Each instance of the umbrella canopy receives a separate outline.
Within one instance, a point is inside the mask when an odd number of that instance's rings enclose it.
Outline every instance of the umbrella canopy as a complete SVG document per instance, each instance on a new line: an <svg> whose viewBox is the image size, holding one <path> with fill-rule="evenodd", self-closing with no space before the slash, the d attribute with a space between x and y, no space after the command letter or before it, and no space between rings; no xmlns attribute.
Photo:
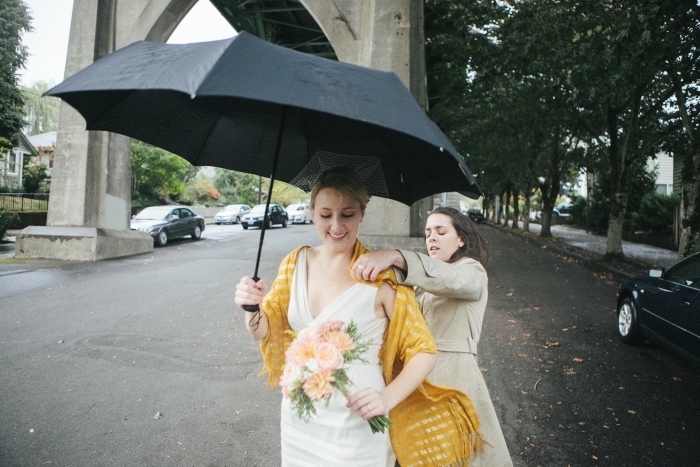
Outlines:
<svg viewBox="0 0 700 467"><path fill-rule="evenodd" d="M317 57L277 46L243 32L227 40L179 45L148 42L137 42L100 59L47 92L66 101L85 118L87 129L109 131L129 136L178 154L196 166L213 166L266 176L272 173L278 179L291 182L319 151L356 156L374 156L380 161L388 197L408 205L439 192L456 191L477 199L481 192L465 162L442 131L428 118L396 75Z"/></svg>

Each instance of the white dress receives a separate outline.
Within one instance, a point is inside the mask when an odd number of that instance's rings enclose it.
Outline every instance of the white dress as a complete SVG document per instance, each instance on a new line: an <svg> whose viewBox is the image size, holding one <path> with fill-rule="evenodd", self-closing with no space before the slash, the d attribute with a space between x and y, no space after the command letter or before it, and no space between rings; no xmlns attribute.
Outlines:
<svg viewBox="0 0 700 467"><path fill-rule="evenodd" d="M330 397L328 407L323 401L316 404L317 414L308 422L301 420L290 406L289 399L283 398L281 413L281 452L282 466L289 467L331 466L394 467L395 458L386 429L384 434L380 433L373 434L368 422L346 407L347 399L337 391ZM292 286L288 315L288 320L293 330L297 332L312 324L331 320L354 321L363 340L371 340L372 344L363 356L368 363L357 362L345 365L348 376L357 388L373 387L378 391L385 387L377 357L389 319L377 317L374 310L375 297L378 289L372 286L357 283L334 300L314 319L311 315L308 303L306 277L306 249L302 249L298 256Z"/></svg>

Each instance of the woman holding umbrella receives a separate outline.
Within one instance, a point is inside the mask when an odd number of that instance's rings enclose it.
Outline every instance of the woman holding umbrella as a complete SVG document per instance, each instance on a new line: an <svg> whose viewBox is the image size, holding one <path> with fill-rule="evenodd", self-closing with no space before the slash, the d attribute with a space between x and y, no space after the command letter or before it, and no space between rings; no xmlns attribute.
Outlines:
<svg viewBox="0 0 700 467"><path fill-rule="evenodd" d="M417 305L411 288L397 284L392 268L377 274L374 281L358 281L349 268L365 250L357 236L369 197L359 177L352 169L336 168L325 171L318 177L311 193L311 206L314 224L322 242L321 246L297 248L284 259L270 291L266 295L264 282L244 277L237 286L236 303L241 306L261 304L260 312L246 312L246 326L254 339L259 340L269 384L276 387L282 377L286 351L291 343L290 329L296 332L332 320L356 323L362 338L373 341L363 356L367 363L346 365L347 373L357 390L345 397L338 393L332 394L326 403L315 404L317 414L307 422L299 418L287 398L283 399L281 421L282 465L393 466L396 457L402 466L425 465L465 462L479 446L478 421L468 398L449 389L435 387L424 380L435 364L435 344ZM462 449L456 452L441 452L437 444L434 450L425 448L425 424L434 427L437 436L462 442ZM367 420L388 414L391 418L390 437L385 433L373 433ZM466 437L460 427L472 427Z"/></svg>
<svg viewBox="0 0 700 467"><path fill-rule="evenodd" d="M383 250L360 256L353 265L354 274L368 280L374 280L380 271L393 266L400 272L398 282L416 287L416 296L426 320L434 336L438 350L436 367L428 377L432 382L462 390L472 399L479 415L484 441L488 444L483 453L470 460L469 465L496 467L513 465L486 385L477 362L477 347L488 297L487 274L482 264L485 251L482 239L470 219L454 208L442 207L436 209L427 219L425 231L425 239L428 255L402 250Z"/></svg>

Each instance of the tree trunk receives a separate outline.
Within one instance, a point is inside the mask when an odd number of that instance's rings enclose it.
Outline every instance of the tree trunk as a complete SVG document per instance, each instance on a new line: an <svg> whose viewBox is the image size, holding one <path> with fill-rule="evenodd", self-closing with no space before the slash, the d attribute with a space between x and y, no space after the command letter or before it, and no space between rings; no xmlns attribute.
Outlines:
<svg viewBox="0 0 700 467"><path fill-rule="evenodd" d="M505 198L504 208L504 226L508 227L509 222L510 218L510 210L511 190L511 186L509 182L507 189L506 187L504 198Z"/></svg>
<svg viewBox="0 0 700 467"><path fill-rule="evenodd" d="M693 124L692 119L687 111L687 99L677 70L671 69L669 74L677 101L682 122L691 142L691 150L684 156L681 178L681 224L680 239L678 247L679 260L700 251L700 211L698 207L698 197L700 193L700 135Z"/></svg>
<svg viewBox="0 0 700 467"><path fill-rule="evenodd" d="M642 91L638 90L634 98L629 111L629 120L625 126L622 144L619 144L618 131L618 110L610 107L607 112L608 134L610 141L608 152L609 156L612 182L610 197L611 204L610 209L605 260L621 259L625 257L622 247L622 236L628 197L627 190L628 154L638 116L641 103Z"/></svg>
<svg viewBox="0 0 700 467"><path fill-rule="evenodd" d="M691 150L685 158L682 175L681 220L681 232L679 248L679 259L684 258L700 251L700 210L698 206L700 190L700 150L698 150L698 145L694 140Z"/></svg>
<svg viewBox="0 0 700 467"><path fill-rule="evenodd" d="M519 194L517 190L513 190L512 194L513 204L513 214L512 229L519 229L519 215L520 215L518 202Z"/></svg>
<svg viewBox="0 0 700 467"><path fill-rule="evenodd" d="M606 253L604 257L605 260L624 259L624 254L622 248L622 237L624 225L624 221L627 203L627 193L616 193L616 201L611 200L611 211L609 217L609 222L607 236Z"/></svg>
<svg viewBox="0 0 700 467"><path fill-rule="evenodd" d="M530 190L526 190L524 196L523 222L523 229L526 233L530 231L529 225L530 221L531 203L531 199Z"/></svg>

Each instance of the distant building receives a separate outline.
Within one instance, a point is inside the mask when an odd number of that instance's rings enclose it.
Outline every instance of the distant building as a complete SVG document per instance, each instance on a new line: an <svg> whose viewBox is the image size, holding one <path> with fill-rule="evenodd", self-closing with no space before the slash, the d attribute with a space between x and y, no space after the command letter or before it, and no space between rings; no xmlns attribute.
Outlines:
<svg viewBox="0 0 700 467"><path fill-rule="evenodd" d="M54 131L30 136L27 138L36 150L38 154L36 157L36 161L46 167L47 176L51 176L51 170L53 167L57 133L58 132Z"/></svg>
<svg viewBox="0 0 700 467"><path fill-rule="evenodd" d="M0 187L10 187L14 188L22 186L24 161L26 157L38 156L38 153L32 144L24 134L19 132L19 144L8 153L0 155Z"/></svg>
<svg viewBox="0 0 700 467"><path fill-rule="evenodd" d="M658 193L666 195L669 195L673 193L674 174L674 158L663 152L657 154L656 159L649 159L647 166L650 171L656 170L657 174L655 185Z"/></svg>

